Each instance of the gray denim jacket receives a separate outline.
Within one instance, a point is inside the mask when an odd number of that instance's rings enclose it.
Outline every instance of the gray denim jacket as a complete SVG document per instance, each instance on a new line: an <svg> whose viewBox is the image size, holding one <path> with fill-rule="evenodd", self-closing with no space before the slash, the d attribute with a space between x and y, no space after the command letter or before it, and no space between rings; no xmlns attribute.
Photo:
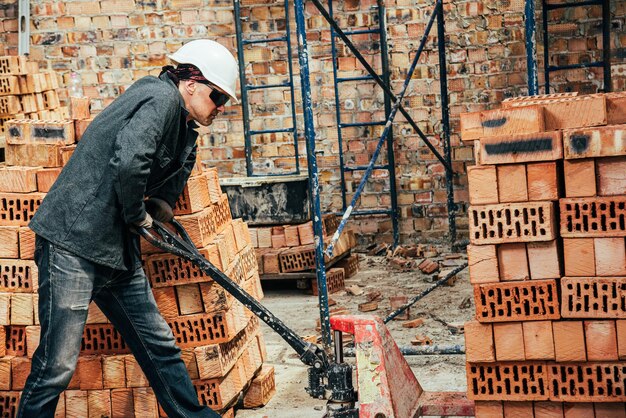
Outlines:
<svg viewBox="0 0 626 418"><path fill-rule="evenodd" d="M135 269L140 262L138 236L129 231L129 225L145 218L144 196L160 197L173 206L182 191L196 160L196 123L186 121L187 113L177 85L164 73L159 78L148 76L137 81L95 118L83 135L72 156L28 226L37 234L58 246L96 263L122 270Z"/></svg>

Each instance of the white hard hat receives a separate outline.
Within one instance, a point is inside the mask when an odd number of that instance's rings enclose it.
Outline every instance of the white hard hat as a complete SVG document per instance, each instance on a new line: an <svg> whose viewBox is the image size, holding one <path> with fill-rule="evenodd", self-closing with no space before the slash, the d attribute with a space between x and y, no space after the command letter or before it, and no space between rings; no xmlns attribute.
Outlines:
<svg viewBox="0 0 626 418"><path fill-rule="evenodd" d="M193 64L200 70L202 74L208 81L217 86L230 96L234 103L238 103L236 95L236 82L238 75L238 65L232 53L224 46L214 41L205 39L189 41L174 53L167 56L177 64Z"/></svg>

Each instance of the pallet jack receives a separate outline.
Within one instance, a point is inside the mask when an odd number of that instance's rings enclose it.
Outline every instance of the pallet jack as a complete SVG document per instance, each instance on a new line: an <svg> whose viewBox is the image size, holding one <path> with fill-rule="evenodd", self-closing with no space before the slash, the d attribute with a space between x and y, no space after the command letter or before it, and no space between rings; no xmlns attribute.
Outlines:
<svg viewBox="0 0 626 418"><path fill-rule="evenodd" d="M181 224L174 219L166 224L154 220L152 229L139 228L137 232L152 245L162 250L190 261L221 286L283 338L298 354L302 362L308 366L308 385L305 389L311 397L327 400L325 418L414 418L422 416L474 416L474 405L462 392L425 392L422 388L381 319L374 316L334 316L329 319L333 331L334 353L328 353L316 345L305 341L242 288L202 256ZM343 333L353 334L356 356L356 371L358 392L353 385L353 366L344 362L343 349Z"/></svg>

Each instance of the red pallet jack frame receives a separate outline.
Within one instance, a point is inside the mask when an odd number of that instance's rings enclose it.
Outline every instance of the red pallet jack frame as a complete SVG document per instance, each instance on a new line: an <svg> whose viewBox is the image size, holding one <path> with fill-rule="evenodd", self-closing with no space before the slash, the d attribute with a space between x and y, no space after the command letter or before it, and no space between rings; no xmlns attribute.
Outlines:
<svg viewBox="0 0 626 418"><path fill-rule="evenodd" d="M411 418L425 416L474 416L474 402L468 399L465 392L426 392L422 388L381 318L373 316L360 316L343 315L330 317L331 327L337 336L337 331L353 335L356 355L356 367L359 410L359 418Z"/></svg>

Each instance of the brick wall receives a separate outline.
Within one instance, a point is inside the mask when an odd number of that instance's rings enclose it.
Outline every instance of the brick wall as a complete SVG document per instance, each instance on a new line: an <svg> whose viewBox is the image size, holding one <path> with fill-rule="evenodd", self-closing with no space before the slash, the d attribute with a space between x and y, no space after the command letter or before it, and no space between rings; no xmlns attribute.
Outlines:
<svg viewBox="0 0 626 418"><path fill-rule="evenodd" d="M133 81L148 74L157 74L168 61L164 54L175 50L187 40L204 37L216 38L234 51L236 45L232 1L216 0L103 0L99 1L31 1L31 58L40 62L40 66L55 69L67 79L71 70L81 73L86 94L91 97L92 110L98 112ZM526 94L526 65L522 0L451 1L445 5L448 70L456 201L462 203L457 222L460 232L466 231L467 184L465 167L473 160L471 149L459 141L459 113L496 107L504 98ZM400 115L394 128L396 172L402 238L441 238L447 230L445 171ZM323 206L325 210L340 210L339 163L329 27L311 4L307 4L307 38L310 49L311 82L318 147ZM597 60L601 43L600 8L577 8L550 13L551 23L562 25L551 36L551 62L563 64ZM431 3L418 0L387 1L388 39L393 90L399 92L431 11ZM434 30L405 97L405 107L438 149L442 152L436 39ZM229 106L225 115L201 135L202 157L207 166L218 166L221 177L245 175L243 126L240 107ZM245 49L246 71L249 84L272 84L284 81L288 72L286 46L261 44ZM252 129L289 128L293 123L288 89L254 91L250 95ZM382 120L384 109L382 93L370 82L341 85L340 102L344 122ZM242 3L242 22L246 37L268 37L284 33L286 21L282 2L246 0ZM294 169L293 141L289 133L256 136L253 151L256 172L280 172ZM612 33L614 91L626 90L626 34L626 2L612 2ZM367 164L382 127L343 130L346 163ZM374 0L349 0L335 4L335 14L341 27L355 29L377 23ZM595 92L602 84L601 69L571 71L553 76L554 91ZM0 54L17 54L17 1L0 0ZM385 172L375 172L361 200L361 207L370 208L389 205L389 178ZM388 218L369 218L352 221L363 244L374 238L391 240L391 224ZM368 34L351 38L375 68L380 69L378 40ZM364 73L353 55L338 41L340 77ZM300 153L304 152L298 76L295 80L297 121ZM348 174L348 191L357 188L359 176ZM543 69L541 35L538 31L539 67ZM295 44L292 55L295 72L298 68ZM291 32L296 33L291 10ZM541 26L541 16L538 12L538 30ZM307 158L300 157L302 167Z"/></svg>

